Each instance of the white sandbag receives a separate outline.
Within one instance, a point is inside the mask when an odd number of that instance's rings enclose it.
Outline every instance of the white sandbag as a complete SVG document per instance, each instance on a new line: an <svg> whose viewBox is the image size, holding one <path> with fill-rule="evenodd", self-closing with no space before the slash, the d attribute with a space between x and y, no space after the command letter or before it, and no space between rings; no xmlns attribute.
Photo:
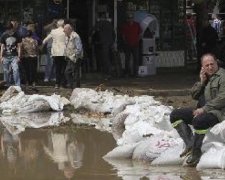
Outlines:
<svg viewBox="0 0 225 180"><path fill-rule="evenodd" d="M24 92L20 92L16 94L6 101L5 101L1 103L0 104L0 109L4 115L5 114L16 113L17 110L21 103L23 106L25 102L26 102L28 98L29 97L25 95Z"/></svg>
<svg viewBox="0 0 225 180"><path fill-rule="evenodd" d="M123 111L126 107L126 106L135 104L135 101L133 101L129 99L128 98L127 102L125 101L122 103L123 102L119 103L118 102L118 106L117 104L114 109L112 111L112 115L115 116Z"/></svg>
<svg viewBox="0 0 225 180"><path fill-rule="evenodd" d="M133 152L138 143L133 143L135 144L129 144L121 146L119 146L115 148L111 151L106 154L103 158L107 158L118 159L129 158L130 160L131 156L132 158Z"/></svg>
<svg viewBox="0 0 225 180"><path fill-rule="evenodd" d="M83 104L85 100L89 101L89 97L92 97L93 102L95 97L96 99L96 103L98 98L98 94L95 90L87 88L75 88L72 93L70 97L70 101L71 103L74 107L76 109L80 107L85 106Z"/></svg>
<svg viewBox="0 0 225 180"><path fill-rule="evenodd" d="M122 113L117 114L116 116L112 118L112 129L117 130L117 129L121 129L125 130L125 125L124 123L129 114L127 113L122 112Z"/></svg>
<svg viewBox="0 0 225 180"><path fill-rule="evenodd" d="M112 132L111 131L111 122L109 118L104 118L106 117L101 118L97 118L99 119L92 117L90 117L86 115L72 113L71 115L70 113L72 121L75 124L80 125L84 125L94 127L99 130L102 131Z"/></svg>
<svg viewBox="0 0 225 180"><path fill-rule="evenodd" d="M8 115L13 114L20 113L37 112L53 110L56 111L61 111L63 110L64 102L68 103L68 101L66 101L59 96L54 94L50 96L33 94L34 95L25 95L23 91L18 91L21 90L13 87L15 86L11 86L6 92L5 94L10 94L9 99L5 97L4 96L5 101L1 103L0 104L0 109L2 112L2 114Z"/></svg>
<svg viewBox="0 0 225 180"><path fill-rule="evenodd" d="M174 146L169 148L160 154L160 156L152 161L151 164L152 165L178 165L182 164L182 158L180 158L180 154L182 153L183 149L183 143L181 139L177 141L179 143Z"/></svg>
<svg viewBox="0 0 225 180"><path fill-rule="evenodd" d="M22 91L20 87L18 86L10 86L4 93L1 97L0 99L0 103L1 102L7 101L17 94Z"/></svg>
<svg viewBox="0 0 225 180"><path fill-rule="evenodd" d="M70 104L70 101L66 98L64 97L60 97L60 100L63 104L65 106Z"/></svg>
<svg viewBox="0 0 225 180"><path fill-rule="evenodd" d="M221 122L220 123L215 125L215 126L210 129L210 133L211 133L217 137L214 137L218 140L216 141L225 142L225 121L223 121Z"/></svg>
<svg viewBox="0 0 225 180"><path fill-rule="evenodd" d="M140 141L144 139L144 136L149 135L156 135L162 133L162 130L156 128L147 121L143 121L139 120L135 124L127 126L126 123L125 123L126 127L125 125L126 130L123 133L121 138L119 140L118 138L117 144L120 145L124 144L135 143ZM133 117L130 115L126 118L126 122L128 118Z"/></svg>
<svg viewBox="0 0 225 180"><path fill-rule="evenodd" d="M125 129L125 127L124 122L127 117L130 114L124 113L123 112L118 114L117 114L115 118L112 118L112 125L111 130L112 128L112 134L114 138L116 141L120 138L121 138L123 133Z"/></svg>
<svg viewBox="0 0 225 180"><path fill-rule="evenodd" d="M76 109L80 108L84 108L94 112L111 113L115 115L120 112L129 104L134 104L135 102L131 100L132 99L128 96L116 95L115 96L113 92L107 91L100 91L98 92L91 89L85 88L78 88L74 89L70 98L71 103L74 107Z"/></svg>
<svg viewBox="0 0 225 180"><path fill-rule="evenodd" d="M215 147L212 147L206 152L202 155L200 160L198 164L197 165L197 170L206 169L210 169L217 168L224 169L225 167L225 146L222 148L218 148L214 146Z"/></svg>
<svg viewBox="0 0 225 180"><path fill-rule="evenodd" d="M133 99L137 104L145 104L146 103L150 105L157 105L155 106L162 104L160 102L155 100L153 96L143 95L139 96L134 96Z"/></svg>
<svg viewBox="0 0 225 180"><path fill-rule="evenodd" d="M133 153L133 159L142 160L150 162L157 158L166 150L171 147L174 147L177 143L174 139L174 138L167 137L162 135L152 136L143 141L138 144Z"/></svg>
<svg viewBox="0 0 225 180"><path fill-rule="evenodd" d="M58 95L54 94L50 96L40 95L34 95L30 96L28 101L32 101L36 102L34 101L44 100L48 102L50 107L51 107L52 110L58 111L62 111L63 109L64 104L62 103L60 95Z"/></svg>

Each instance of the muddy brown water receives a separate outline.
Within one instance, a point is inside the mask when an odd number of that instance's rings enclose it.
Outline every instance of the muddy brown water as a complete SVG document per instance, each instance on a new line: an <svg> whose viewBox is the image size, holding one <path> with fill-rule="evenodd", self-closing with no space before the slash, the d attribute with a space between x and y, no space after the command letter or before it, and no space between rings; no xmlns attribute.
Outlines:
<svg viewBox="0 0 225 180"><path fill-rule="evenodd" d="M65 179L88 180L115 180L119 179L130 180L146 179L161 180L191 179L196 180L206 178L217 179L215 178L225 179L224 172L223 170L217 170L202 172L198 172L193 168L185 168L180 166L170 167L153 167L146 163L127 160L123 160L105 161L102 157L116 146L116 142L115 141L110 133L100 131L93 128L77 127L72 126L68 127L63 127L36 129L29 128L17 135L13 135L9 133L9 127L6 128L1 124L0 135L1 133L0 172L0 180L61 180Z"/></svg>

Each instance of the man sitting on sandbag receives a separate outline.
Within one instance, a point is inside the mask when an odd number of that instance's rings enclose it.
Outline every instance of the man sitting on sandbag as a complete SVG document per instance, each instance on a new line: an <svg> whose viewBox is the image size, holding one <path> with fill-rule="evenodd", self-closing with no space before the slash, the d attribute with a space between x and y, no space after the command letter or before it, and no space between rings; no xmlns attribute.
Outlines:
<svg viewBox="0 0 225 180"><path fill-rule="evenodd" d="M203 140L209 128L214 126L216 124L225 119L225 70L219 67L216 59L213 54L207 53L202 56L201 61L200 81L195 84L192 89L192 95L193 99L199 100L200 97L204 96L204 103L200 103L202 104L196 108L181 108L173 110L170 116L170 120L173 126L177 131L183 140L186 146L185 150L181 153L180 157L191 155L187 158L186 162L188 166L196 166L201 158L201 148ZM188 125L189 124L193 125L194 130L194 134L193 136L192 131Z"/></svg>

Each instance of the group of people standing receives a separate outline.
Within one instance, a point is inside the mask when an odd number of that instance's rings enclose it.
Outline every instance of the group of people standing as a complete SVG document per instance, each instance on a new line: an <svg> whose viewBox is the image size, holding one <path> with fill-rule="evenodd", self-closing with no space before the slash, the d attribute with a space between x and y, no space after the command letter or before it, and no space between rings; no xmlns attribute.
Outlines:
<svg viewBox="0 0 225 180"><path fill-rule="evenodd" d="M59 88L62 85L69 85L72 89L75 85L74 83L76 79L76 85L76 86L80 86L79 76L80 74L80 62L83 56L83 50L82 43L80 37L73 29L72 25L70 24L65 24L63 19L61 19L56 22L56 28L53 28L44 40L43 39L42 45L43 45L47 44L50 40L51 44L51 55L54 61L55 67L56 81L55 88Z"/></svg>
<svg viewBox="0 0 225 180"><path fill-rule="evenodd" d="M46 47L49 53L46 60L45 81L50 80L50 76L54 63L55 69L55 88L59 88L60 86L64 86L72 88L76 86L80 86L79 76L80 72L80 62L83 56L83 50L82 43L80 37L74 30L73 26L68 20L67 24L63 19L54 20L50 27L48 35L42 40L36 35L34 26L33 28L26 26L26 32L24 37L21 37L18 32L18 21L9 21L6 26L6 31L2 34L1 39L1 50L0 59L3 66L4 80L7 86L9 86L13 84L17 86L21 86L21 79L25 77L25 85L31 85L34 87L37 80L37 66L38 58L42 49ZM47 29L47 25L45 28Z"/></svg>
<svg viewBox="0 0 225 180"><path fill-rule="evenodd" d="M91 33L89 41L94 45L94 49L96 61L97 71L101 72L109 77L112 76L113 70L112 68L114 64L115 69L117 61L113 58L113 53L112 53L115 48L115 39L116 35L110 18L108 18L106 13L100 13L96 23ZM128 13L125 21L121 25L118 29L118 37L119 51L123 51L125 55L125 66L123 75L127 77L132 76L137 76L138 70L138 66L140 65L139 58L139 48L141 32L141 28L138 22L135 22L133 14ZM120 66L122 66L120 61Z"/></svg>

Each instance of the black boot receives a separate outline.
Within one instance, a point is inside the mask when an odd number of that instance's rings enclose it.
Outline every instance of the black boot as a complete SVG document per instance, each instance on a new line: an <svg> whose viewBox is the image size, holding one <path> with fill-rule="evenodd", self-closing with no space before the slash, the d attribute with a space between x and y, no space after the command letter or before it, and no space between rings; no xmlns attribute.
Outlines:
<svg viewBox="0 0 225 180"><path fill-rule="evenodd" d="M186 146L184 150L180 155L180 157L183 157L189 155L191 152L193 141L193 134L191 129L188 125L183 122L182 122L175 127L175 128L180 136L183 140L185 144L185 146Z"/></svg>
<svg viewBox="0 0 225 180"><path fill-rule="evenodd" d="M198 163L200 159L202 154L201 149L202 143L205 136L205 134L195 134L194 139L192 154L189 156L186 162L188 166L195 167Z"/></svg>

